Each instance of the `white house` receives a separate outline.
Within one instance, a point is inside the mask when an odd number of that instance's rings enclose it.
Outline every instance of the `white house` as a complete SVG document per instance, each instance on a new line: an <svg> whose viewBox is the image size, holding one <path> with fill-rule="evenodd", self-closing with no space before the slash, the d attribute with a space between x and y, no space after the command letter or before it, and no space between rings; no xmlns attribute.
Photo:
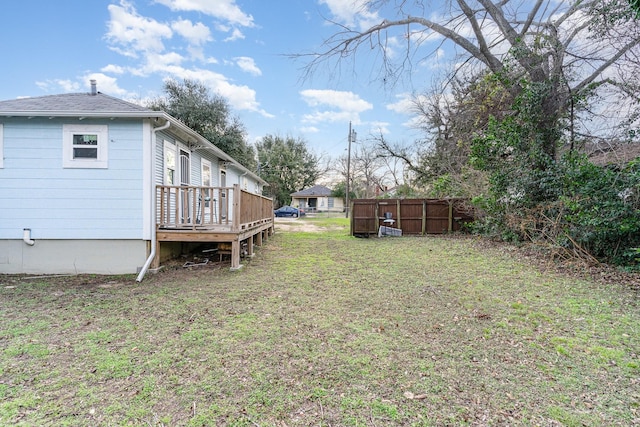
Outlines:
<svg viewBox="0 0 640 427"><path fill-rule="evenodd" d="M171 254L181 242L228 242L232 248L232 267L239 268L239 250L241 243L261 243L264 233L272 231L272 202L261 195L265 182L180 121L161 111L154 111L98 92L92 80L91 92L66 94L0 101L0 273L58 274L81 273L114 274L138 273L140 281L146 270Z"/></svg>
<svg viewBox="0 0 640 427"><path fill-rule="evenodd" d="M307 212L340 212L344 211L344 202L342 198L332 196L332 191L328 187L321 185L316 185L291 194L292 201L291 204L305 210Z"/></svg>

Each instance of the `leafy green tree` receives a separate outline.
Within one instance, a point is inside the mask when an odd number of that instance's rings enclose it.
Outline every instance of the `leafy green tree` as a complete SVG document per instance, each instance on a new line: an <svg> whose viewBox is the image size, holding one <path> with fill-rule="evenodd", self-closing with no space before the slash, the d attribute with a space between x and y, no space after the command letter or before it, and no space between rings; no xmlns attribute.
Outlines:
<svg viewBox="0 0 640 427"><path fill-rule="evenodd" d="M290 194L311 186L315 184L317 180L321 176L320 159L308 149L306 141L300 138L294 138L290 136L284 137L276 135L267 135L256 144L259 166L258 172L260 177L270 185L266 190L266 195L274 197L276 206L288 205L291 200Z"/></svg>
<svg viewBox="0 0 640 427"><path fill-rule="evenodd" d="M333 188L331 194L332 197L339 198L346 200L346 181L343 181L336 183ZM352 189L352 187L350 187L350 195L349 199L352 200L358 198L357 194Z"/></svg>
<svg viewBox="0 0 640 427"><path fill-rule="evenodd" d="M246 141L246 131L244 126L236 116L232 116L228 101L220 95L210 95L208 87L196 81L185 79L182 83L172 80L167 80L164 85L165 96L152 100L147 107L156 110L162 110L180 120L186 125L193 129L244 166L251 170L256 169L255 151Z"/></svg>

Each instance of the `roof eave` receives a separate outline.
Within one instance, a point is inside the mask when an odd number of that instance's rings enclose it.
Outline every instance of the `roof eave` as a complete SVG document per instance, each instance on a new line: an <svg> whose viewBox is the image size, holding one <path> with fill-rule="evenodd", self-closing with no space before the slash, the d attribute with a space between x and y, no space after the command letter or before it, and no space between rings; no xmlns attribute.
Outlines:
<svg viewBox="0 0 640 427"><path fill-rule="evenodd" d="M7 117L73 117L96 118L157 118L166 116L163 112L159 111L122 112L111 111L99 112L64 111L52 111L40 110L38 111L0 111L0 116Z"/></svg>

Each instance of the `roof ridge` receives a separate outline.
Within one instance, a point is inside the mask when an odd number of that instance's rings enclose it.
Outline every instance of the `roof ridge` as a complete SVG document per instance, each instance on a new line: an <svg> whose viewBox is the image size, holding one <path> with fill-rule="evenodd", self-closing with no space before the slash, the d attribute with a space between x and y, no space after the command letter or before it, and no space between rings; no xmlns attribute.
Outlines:
<svg viewBox="0 0 640 427"><path fill-rule="evenodd" d="M53 113L57 112L72 113L80 113L85 114L94 112L133 113L157 113L157 112L141 105L119 98L99 92L92 94L88 92L68 92L70 93L43 95L42 96L18 98L9 100L0 101L0 112L42 112Z"/></svg>

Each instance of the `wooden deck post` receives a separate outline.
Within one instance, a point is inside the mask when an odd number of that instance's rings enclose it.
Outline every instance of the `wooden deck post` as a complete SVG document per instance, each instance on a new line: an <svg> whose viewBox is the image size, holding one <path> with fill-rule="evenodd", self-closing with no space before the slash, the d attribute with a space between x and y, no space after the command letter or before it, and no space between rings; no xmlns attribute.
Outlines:
<svg viewBox="0 0 640 427"><path fill-rule="evenodd" d="M263 245L263 235L265 232L266 231L262 231L257 234L256 235L256 245L260 247L261 246Z"/></svg>
<svg viewBox="0 0 640 427"><path fill-rule="evenodd" d="M255 255L254 250L254 240L253 236L250 236L247 240L247 255L248 257L252 257Z"/></svg>
<svg viewBox="0 0 640 427"><path fill-rule="evenodd" d="M240 241L236 239L232 241L231 260L231 270L234 271L238 270L242 268L242 266L240 263Z"/></svg>
<svg viewBox="0 0 640 427"><path fill-rule="evenodd" d="M239 184L233 184L233 208L232 229L237 232L240 228L241 218L241 205L240 198L241 200L240 188Z"/></svg>

